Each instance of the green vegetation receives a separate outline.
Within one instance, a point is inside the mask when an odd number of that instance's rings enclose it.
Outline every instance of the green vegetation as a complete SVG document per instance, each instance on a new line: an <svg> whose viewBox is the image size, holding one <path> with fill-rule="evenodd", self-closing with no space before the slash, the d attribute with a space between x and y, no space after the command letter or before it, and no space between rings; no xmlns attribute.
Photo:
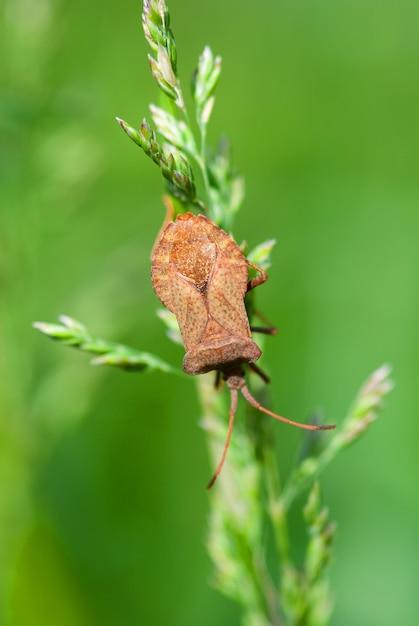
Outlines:
<svg viewBox="0 0 419 626"><path fill-rule="evenodd" d="M416 624L414 560L418 511L415 495L416 310L417 218L415 119L414 29L410 29L412 4L385 7L372 25L373 5L304 7L266 6L259 15L251 3L191 5L172 0L180 61L167 19L158 20L164 3L147 3L155 28L146 23L152 73L164 95L142 125L119 123L160 169L179 210L207 206L213 219L247 242L252 258L272 267L270 281L257 295L257 306L279 325L280 335L264 342L265 362L272 378L269 402L287 415L308 421L319 400L327 401L327 420L340 423L336 434L306 439L297 458L294 451L300 434L251 413L239 417L223 478L211 494L208 544L216 586L239 605L246 624L326 624L335 597L334 623ZM214 393L212 376L197 379L200 408L194 403L194 380L166 374L178 370L182 352L166 340L154 316L155 300L148 281L149 250L163 218L156 168L129 150L109 121L116 112L133 120L154 96L138 67L137 35L130 11L105 3L63 5L44 0L35 7L21 0L6 0L2 17L4 58L2 188L0 220L0 424L1 626L102 625L239 623L237 610L205 585L210 573L203 546L207 502L203 488L210 472L196 418L200 416L214 461L224 438L227 412L223 395ZM94 362L151 373L137 377L87 367L75 352L50 350L29 327L33 319L57 317L58 307L87 322L94 331L140 347L141 351L94 337L75 319L63 315L60 324L38 324L38 329L64 343L94 354ZM339 458L319 489L319 473L370 425L389 386L387 368L381 368L366 383L345 420L339 420L364 373L386 358L394 364L399 383L384 421L355 449ZM206 36L226 60L218 107L212 108L222 61L204 48L189 97L187 76ZM244 204L244 182L232 164L230 148L212 139L225 128L233 138L235 162L246 175L249 193ZM178 339L172 317L160 311L171 339ZM326 499L340 528L335 550L335 526L322 500ZM332 551L336 556L332 586L328 569ZM268 393L253 380L254 393Z"/></svg>

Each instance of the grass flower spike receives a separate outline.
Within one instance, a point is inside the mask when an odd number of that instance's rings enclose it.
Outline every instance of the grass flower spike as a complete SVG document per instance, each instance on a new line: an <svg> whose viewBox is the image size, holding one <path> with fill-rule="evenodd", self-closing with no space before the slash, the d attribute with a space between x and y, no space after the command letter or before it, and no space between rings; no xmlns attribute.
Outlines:
<svg viewBox="0 0 419 626"><path fill-rule="evenodd" d="M327 626L333 605L329 573L336 527L321 496L319 478L337 456L369 431L392 387L389 366L377 369L362 387L348 413L336 430L326 434L310 433L317 445L309 447L287 477L280 476L273 440L259 411L284 419L264 408L267 400L263 382L269 378L255 363L262 351L251 335L250 329L273 335L276 329L259 325L266 322L257 305L253 288L266 280L266 270L271 266L274 238L254 246L247 255L247 244L238 245L232 235L245 192L244 179L234 168L229 141L222 139L215 145L208 145L207 136L222 67L221 58L205 45L191 80L194 115L189 116L179 78L177 49L165 0L143 0L142 27L151 51L148 57L152 75L163 95L158 105L150 104L151 122L144 120L137 129L118 117L117 122L134 143L160 168L165 184L165 202L169 214L153 252L153 286L166 309L157 311L172 342L188 344L184 365L186 372L197 374L195 381L200 404L201 422L206 437L215 481L232 440L221 479L210 495L207 545L214 569L214 586L241 606L242 626ZM83 324L63 315L58 324L34 323L35 329L62 344L93 355L92 364L116 366L125 370L183 375L179 369L148 353L93 337ZM301 515L307 532L306 546L297 560L290 525L290 512L301 495L307 499ZM247 420L237 419L233 438L231 433L239 392L249 401ZM222 388L223 379L231 394L230 407ZM238 350L235 361L228 350ZM273 546L266 540L268 527Z"/></svg>

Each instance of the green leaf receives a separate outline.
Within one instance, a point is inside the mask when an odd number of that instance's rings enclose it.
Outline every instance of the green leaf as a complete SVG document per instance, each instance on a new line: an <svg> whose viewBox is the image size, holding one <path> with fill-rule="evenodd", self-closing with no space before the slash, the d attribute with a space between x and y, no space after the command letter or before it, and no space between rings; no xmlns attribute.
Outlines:
<svg viewBox="0 0 419 626"><path fill-rule="evenodd" d="M271 254L272 250L276 243L276 239L271 239L262 243L257 246L249 253L247 257L250 262L255 264L265 270L269 269L271 265Z"/></svg>
<svg viewBox="0 0 419 626"><path fill-rule="evenodd" d="M167 144L163 144L163 156L161 160L161 167L163 175L184 197L188 202L194 202L196 195L196 189L194 181L193 171L190 163L186 155L173 145Z"/></svg>
<svg viewBox="0 0 419 626"><path fill-rule="evenodd" d="M385 364L372 373L361 389L355 402L351 410L342 427L341 440L343 446L348 446L355 442L366 432L369 427L378 417L378 412L382 405L385 396L392 390L394 385L391 379L391 367Z"/></svg>
<svg viewBox="0 0 419 626"><path fill-rule="evenodd" d="M157 357L147 352L135 352L131 349L120 349L92 359L91 364L94 365L107 365L117 367L129 371L161 371L167 373L173 373L173 368Z"/></svg>
<svg viewBox="0 0 419 626"><path fill-rule="evenodd" d="M305 568L306 578L311 586L322 577L329 562L331 554L331 545L336 529L335 523L330 522L329 513L327 508L321 506L320 493L319 484L315 482L310 492L307 503L304 509L304 514L310 536L309 542L307 548L305 562Z"/></svg>
<svg viewBox="0 0 419 626"><path fill-rule="evenodd" d="M195 144L192 132L185 122L178 120L169 112L155 105L150 105L150 109L154 123L159 133L171 144L182 150L186 151L193 154L196 152Z"/></svg>
<svg viewBox="0 0 419 626"><path fill-rule="evenodd" d="M166 327L167 331L167 335L173 342L183 346L183 341L180 332L179 326L175 315L171 312L166 309L159 309L157 312L157 316L162 320Z"/></svg>
<svg viewBox="0 0 419 626"><path fill-rule="evenodd" d="M170 28L170 17L165 0L144 0L143 6L142 21L144 33L147 41L154 52L158 52L159 46L164 47L168 55L174 75L176 74L177 64L177 50L173 34Z"/></svg>
<svg viewBox="0 0 419 626"><path fill-rule="evenodd" d="M231 152L229 142L224 138L219 144L216 152L212 156L208 165L208 169L210 185L211 205L211 218L225 229L230 230L232 226L235 214L239 209L243 201L245 193L244 179L236 172L231 163Z"/></svg>
<svg viewBox="0 0 419 626"><path fill-rule="evenodd" d="M387 364L373 372L362 387L352 408L340 427L336 430L332 437L328 439L327 444L317 456L308 457L303 460L292 473L282 493L281 499L284 509L288 509L297 496L317 478L342 450L355 442L368 430L370 426L377 418L384 399L394 386L391 379L391 369Z"/></svg>
<svg viewBox="0 0 419 626"><path fill-rule="evenodd" d="M166 363L156 356L146 352L139 351L123 345L92 337L83 324L67 316L60 316L61 324L53 324L42 322L34 322L33 327L45 335L67 346L73 347L87 353L98 355L90 362L94 365L108 365L131 371L161 371L167 373L181 374L180 371Z"/></svg>
<svg viewBox="0 0 419 626"><path fill-rule="evenodd" d="M148 58L152 74L161 89L167 96L178 104L178 99L179 97L177 89L177 82L173 73L168 73L169 66L165 63L161 63L162 59L162 52L160 55L160 62L150 55ZM183 99L179 101L183 103Z"/></svg>
<svg viewBox="0 0 419 626"><path fill-rule="evenodd" d="M141 147L144 151L160 168L163 175L169 184L169 191L184 203L198 203L192 167L185 153L174 145L168 144L160 145L153 130L151 129L146 120L142 121L139 131L133 128L120 118L116 118L118 123L124 131L135 143ZM158 118L168 124L171 117L170 114L163 118L164 111L155 107L159 111ZM178 126L176 131L174 127L170 128L172 133L181 132L185 130L182 126ZM186 141L189 141L187 131L184 136Z"/></svg>
<svg viewBox="0 0 419 626"><path fill-rule="evenodd" d="M222 60L220 56L214 57L210 47L206 46L203 52L199 58L198 66L194 73L192 81L192 91L196 107L197 119L199 125L207 125L214 105L214 98L212 97L220 77L222 66Z"/></svg>
<svg viewBox="0 0 419 626"><path fill-rule="evenodd" d="M141 123L139 130L137 130L127 124L123 119L116 117L116 120L120 126L133 142L142 148L146 155L150 157L157 165L161 166L162 155L163 151L156 138L155 134L150 127L145 119Z"/></svg>

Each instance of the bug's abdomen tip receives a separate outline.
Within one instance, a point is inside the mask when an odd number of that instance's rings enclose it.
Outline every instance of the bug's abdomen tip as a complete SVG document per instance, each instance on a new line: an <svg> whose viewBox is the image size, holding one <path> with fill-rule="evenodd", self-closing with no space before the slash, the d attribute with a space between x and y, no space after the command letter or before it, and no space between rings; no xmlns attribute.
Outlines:
<svg viewBox="0 0 419 626"><path fill-rule="evenodd" d="M261 356L261 351L257 344L250 339L245 337L230 337L201 344L196 349L188 351L185 355L183 365L184 371L189 374L200 374L217 369L223 369L234 363L244 363L256 361Z"/></svg>

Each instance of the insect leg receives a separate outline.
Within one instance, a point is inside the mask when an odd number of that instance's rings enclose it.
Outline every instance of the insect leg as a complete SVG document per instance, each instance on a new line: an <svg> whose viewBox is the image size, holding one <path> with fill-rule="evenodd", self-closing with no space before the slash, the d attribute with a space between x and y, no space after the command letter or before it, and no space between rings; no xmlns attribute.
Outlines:
<svg viewBox="0 0 419 626"><path fill-rule="evenodd" d="M247 284L247 292L262 284L269 278L267 272L258 266L252 263L248 262L248 267L254 269L259 275L254 278L249 280Z"/></svg>
<svg viewBox="0 0 419 626"><path fill-rule="evenodd" d="M258 309L254 309L254 316L258 318L265 325L262 327L254 327L254 332L260 332L271 335L277 335L278 330L270 320Z"/></svg>
<svg viewBox="0 0 419 626"><path fill-rule="evenodd" d="M266 384L270 384L270 379L268 375L260 368L255 364L253 363L248 363L249 369L250 369L262 379Z"/></svg>
<svg viewBox="0 0 419 626"><path fill-rule="evenodd" d="M254 311L254 315L267 326L269 327L273 327L274 326L272 322L258 309L255 309Z"/></svg>
<svg viewBox="0 0 419 626"><path fill-rule="evenodd" d="M238 393L237 389L230 389L231 397L231 402L229 414L229 421L227 433L222 455L214 474L208 484L207 489L211 489L220 473L224 464L225 459L227 454L231 439L233 429L235 414L237 409L238 397Z"/></svg>
<svg viewBox="0 0 419 626"><path fill-rule="evenodd" d="M272 336L276 335L278 331L276 327L269 327L251 326L250 328L252 332L254 332L268 335Z"/></svg>
<svg viewBox="0 0 419 626"><path fill-rule="evenodd" d="M260 404L251 394L246 385L242 385L241 390L242 394L252 407L278 420L291 425L307 430L313 431L334 429L336 425L318 425L306 424L294 421L279 415L271 411Z"/></svg>
<svg viewBox="0 0 419 626"><path fill-rule="evenodd" d="M221 372L220 370L216 370L216 374L214 384L215 389L219 389L221 386L222 381Z"/></svg>

